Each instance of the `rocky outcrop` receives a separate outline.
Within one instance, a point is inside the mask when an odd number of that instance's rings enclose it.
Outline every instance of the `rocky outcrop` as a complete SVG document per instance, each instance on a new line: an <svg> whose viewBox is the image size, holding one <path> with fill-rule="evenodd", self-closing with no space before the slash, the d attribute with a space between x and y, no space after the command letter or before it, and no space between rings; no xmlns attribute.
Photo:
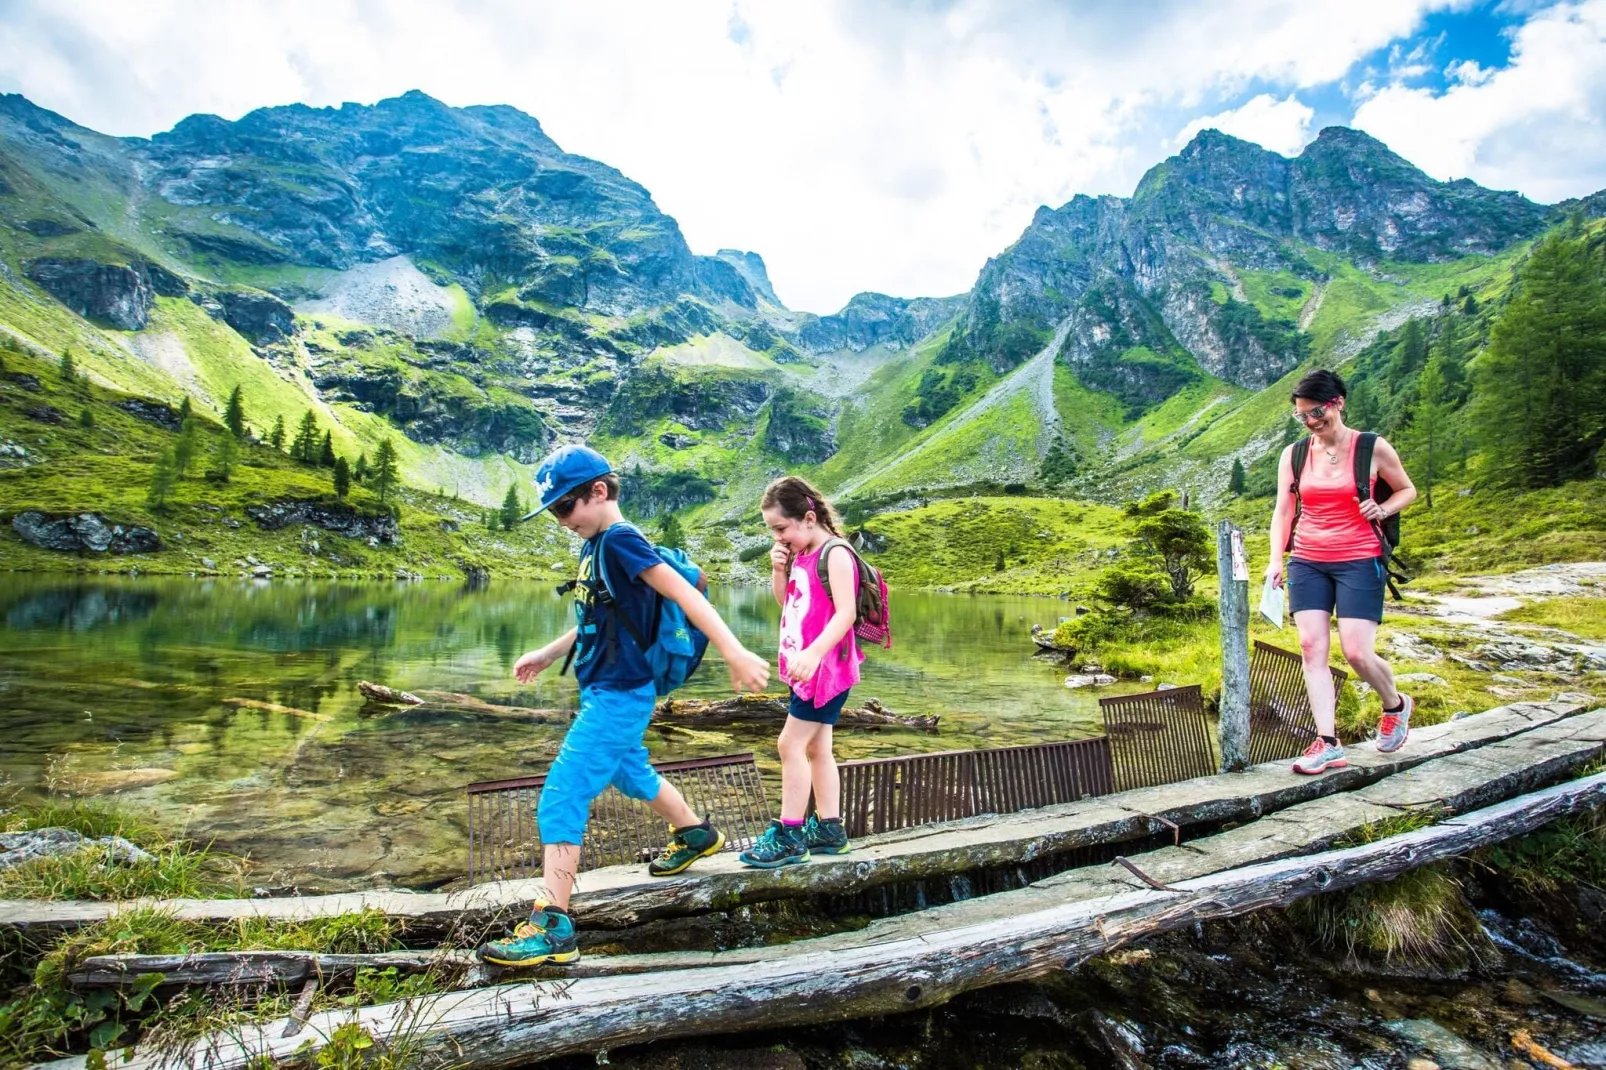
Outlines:
<svg viewBox="0 0 1606 1070"><path fill-rule="evenodd" d="M691 430L721 430L734 421L753 419L770 398L773 387L763 379L730 375L678 377L665 369L649 367L635 374L616 395L603 424L615 433L642 434L649 422L667 415Z"/></svg>
<svg viewBox="0 0 1606 1070"><path fill-rule="evenodd" d="M13 531L26 542L43 549L65 552L80 552L126 554L158 552L164 547L157 533L146 527L120 524L95 513L83 513L66 516L54 516L35 510L28 510L17 514L12 521Z"/></svg>
<svg viewBox="0 0 1606 1070"><path fill-rule="evenodd" d="M174 432L181 430L182 422L177 411L166 404L139 398L128 398L114 403L115 406L138 418L142 419Z"/></svg>
<svg viewBox="0 0 1606 1070"><path fill-rule="evenodd" d="M829 410L822 399L812 398L790 388L783 387L776 390L770 402L770 411L764 434L764 445L795 464L812 464L825 460L835 452L836 444L829 417Z"/></svg>
<svg viewBox="0 0 1606 1070"><path fill-rule="evenodd" d="M128 265L105 264L89 259L38 258L25 264L26 274L70 309L83 317L102 322L123 330L141 330L148 324L155 293L144 273Z"/></svg>
<svg viewBox="0 0 1606 1070"><path fill-rule="evenodd" d="M682 471L666 472L645 472L638 469L625 472L620 475L621 491L620 498L631 516L641 519L650 519L669 513L676 512L712 501L717 496L717 488L710 480L693 472Z"/></svg>
<svg viewBox="0 0 1606 1070"><path fill-rule="evenodd" d="M116 836L91 838L66 827L49 827L10 833L0 833L0 873L33 860L71 855L94 847L103 852L107 861L129 865L151 861L153 856L124 838Z"/></svg>
<svg viewBox="0 0 1606 1070"><path fill-rule="evenodd" d="M879 344L900 349L923 339L963 307L966 297L903 299L876 293L861 293L854 296L841 311L831 316L814 318L803 324L798 333L798 343L810 352L830 352L846 349L858 352Z"/></svg>
<svg viewBox="0 0 1606 1070"><path fill-rule="evenodd" d="M349 505L328 503L316 500L287 499L266 504L249 506L246 513L264 530L276 531L293 524L307 524L351 538L376 539L382 543L394 543L400 533L396 519L388 514L362 514Z"/></svg>
<svg viewBox="0 0 1606 1070"><path fill-rule="evenodd" d="M221 290L215 295L223 321L254 345L267 345L289 337L294 333L294 312L290 305L268 293L254 290Z"/></svg>
<svg viewBox="0 0 1606 1070"><path fill-rule="evenodd" d="M755 252L730 249L719 249L715 255L719 259L728 263L737 270L757 297L780 309L785 307L776 294L767 273L767 268L761 256Z"/></svg>

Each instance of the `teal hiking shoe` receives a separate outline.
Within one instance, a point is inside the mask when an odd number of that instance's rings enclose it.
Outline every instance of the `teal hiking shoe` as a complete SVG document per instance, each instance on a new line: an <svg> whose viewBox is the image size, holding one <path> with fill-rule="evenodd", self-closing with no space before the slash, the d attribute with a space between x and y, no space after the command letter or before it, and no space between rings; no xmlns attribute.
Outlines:
<svg viewBox="0 0 1606 1070"><path fill-rule="evenodd" d="M739 860L746 865L757 868L772 869L808 861L810 857L809 849L804 840L802 828L790 828L775 819L751 848L739 855Z"/></svg>
<svg viewBox="0 0 1606 1070"><path fill-rule="evenodd" d="M489 942L478 949L477 956L482 962L509 967L526 967L545 964L571 964L580 958L574 924L569 914L537 901L529 919L518 924L510 936L502 940Z"/></svg>
<svg viewBox="0 0 1606 1070"><path fill-rule="evenodd" d="M1391 753L1400 749L1406 741L1409 731L1410 718L1414 708L1414 700L1401 692L1400 697L1402 704L1399 709L1392 711L1384 711L1379 724L1376 744L1379 753Z"/></svg>
<svg viewBox="0 0 1606 1070"><path fill-rule="evenodd" d="M807 820L803 830L803 840L809 852L831 855L848 854L850 846L842 818L836 818L821 820L817 814L811 814Z"/></svg>
<svg viewBox="0 0 1606 1070"><path fill-rule="evenodd" d="M706 821L701 825L674 830L670 841L663 847L658 856L649 863L648 870L651 876L668 876L680 873L700 859L717 853L726 843L723 833Z"/></svg>

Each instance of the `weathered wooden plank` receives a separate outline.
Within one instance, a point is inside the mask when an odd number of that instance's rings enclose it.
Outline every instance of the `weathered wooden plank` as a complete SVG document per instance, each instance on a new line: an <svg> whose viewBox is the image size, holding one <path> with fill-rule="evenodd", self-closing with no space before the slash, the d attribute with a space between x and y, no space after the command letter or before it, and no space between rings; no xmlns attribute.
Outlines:
<svg viewBox="0 0 1606 1070"><path fill-rule="evenodd" d="M586 928L622 928L652 920L770 900L801 898L1023 862L1080 847L1135 839L1168 830L1160 818L1184 827L1228 821L1246 821L1314 799L1346 792L1443 756L1488 746L1576 716L1586 707L1570 703L1519 703L1415 731L1405 749L1386 756L1367 743L1349 749L1350 767L1316 777L1292 776L1285 762L1269 763L1242 773L1224 774L1007 815L987 816L900 831L858 841L852 854L770 871L745 868L733 856L716 857L675 878L651 879L639 866L599 868L581 876L574 902L577 917ZM0 901L0 926L53 929L78 927L132 907L158 908L186 920L221 921L244 917L297 920L377 909L424 929L489 928L517 918L542 888L539 880L488 883L462 892L430 893L378 890L311 897L250 900L136 900L123 903Z"/></svg>
<svg viewBox="0 0 1606 1070"><path fill-rule="evenodd" d="M332 980L350 977L360 969L394 969L406 973L434 970L462 971L476 964L472 952L455 950L427 950L356 954L332 954L296 951L249 951L162 955L108 955L87 957L68 975L73 986L87 987L129 984L140 976L159 973L169 985L252 985L266 983L300 984L310 977Z"/></svg>
<svg viewBox="0 0 1606 1070"><path fill-rule="evenodd" d="M1597 774L1463 815L1457 820L1356 847L1228 870L1159 890L1126 891L1092 900L1042 903L973 923L962 903L922 913L945 916L947 927L850 947L793 946L785 957L698 969L498 986L312 1017L306 1033L312 1053L342 1024L353 1020L381 1043L404 1033L419 1057L435 1054L466 1067L510 1067L563 1055L700 1033L782 1028L911 1009L943 1002L962 991L1068 968L1146 936L1207 920L1240 915L1399 874L1536 828L1550 820L1606 801L1606 774ZM281 1037L282 1020L208 1037L189 1050L190 1063L225 1070L288 1056L308 1040ZM135 1053L132 1067L158 1065Z"/></svg>

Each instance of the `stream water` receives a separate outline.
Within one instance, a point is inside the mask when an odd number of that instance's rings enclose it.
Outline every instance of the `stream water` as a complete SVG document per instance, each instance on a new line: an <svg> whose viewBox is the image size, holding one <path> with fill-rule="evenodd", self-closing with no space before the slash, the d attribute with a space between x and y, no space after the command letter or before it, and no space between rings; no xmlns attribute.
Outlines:
<svg viewBox="0 0 1606 1070"><path fill-rule="evenodd" d="M573 708L577 697L573 679L550 672L532 686L511 678L513 660L567 627L568 602L544 584L499 581L478 592L439 582L356 584L17 576L0 576L0 775L9 791L28 798L57 793L109 797L259 863L255 884L330 889L389 883L427 887L462 875L466 866L464 784L544 771L563 729L503 719L365 712L355 684L366 679L402 688L466 692L499 704ZM1047 599L898 593L895 606L896 646L870 652L856 697L877 697L896 712L942 714L941 732L840 730L837 755L842 759L1083 737L1098 730L1096 696L1060 687L1061 671L1031 657L1030 624L1054 624L1065 604ZM773 726L753 726L648 737L655 761L752 750L774 778ZM746 645L772 656L778 613L767 590L724 589L711 597ZM712 698L729 692L723 666L713 653L683 694Z"/></svg>

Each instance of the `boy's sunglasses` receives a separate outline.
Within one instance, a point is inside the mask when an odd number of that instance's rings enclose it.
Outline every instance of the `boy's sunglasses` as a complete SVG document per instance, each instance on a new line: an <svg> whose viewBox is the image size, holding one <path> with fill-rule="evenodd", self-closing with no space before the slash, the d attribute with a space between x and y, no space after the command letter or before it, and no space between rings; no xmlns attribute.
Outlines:
<svg viewBox="0 0 1606 1070"><path fill-rule="evenodd" d="M1306 423L1323 419L1331 406L1331 402L1323 405L1316 406L1308 410L1301 411L1296 409L1291 414L1293 419L1300 422Z"/></svg>
<svg viewBox="0 0 1606 1070"><path fill-rule="evenodd" d="M585 494L577 492L572 492L554 502L549 508L554 517L560 520L567 518ZM590 490L589 485L585 490Z"/></svg>

